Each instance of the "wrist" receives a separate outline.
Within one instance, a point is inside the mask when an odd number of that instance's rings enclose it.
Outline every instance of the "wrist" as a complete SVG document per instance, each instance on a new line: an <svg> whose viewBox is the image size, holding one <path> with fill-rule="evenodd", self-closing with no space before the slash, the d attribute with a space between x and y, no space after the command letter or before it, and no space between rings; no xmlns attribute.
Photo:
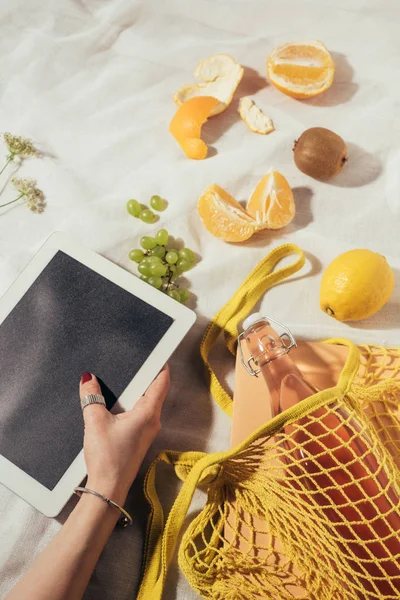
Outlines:
<svg viewBox="0 0 400 600"><path fill-rule="evenodd" d="M119 482L113 482L110 480L103 480L91 479L88 477L85 487L94 491L110 499L121 506L123 506L125 503L129 489L128 489Z"/></svg>
<svg viewBox="0 0 400 600"><path fill-rule="evenodd" d="M97 528L101 527L109 528L110 532L114 529L120 517L118 509L106 503L100 498L88 493L82 493L78 503L75 508L74 511L78 518L88 526L94 523Z"/></svg>

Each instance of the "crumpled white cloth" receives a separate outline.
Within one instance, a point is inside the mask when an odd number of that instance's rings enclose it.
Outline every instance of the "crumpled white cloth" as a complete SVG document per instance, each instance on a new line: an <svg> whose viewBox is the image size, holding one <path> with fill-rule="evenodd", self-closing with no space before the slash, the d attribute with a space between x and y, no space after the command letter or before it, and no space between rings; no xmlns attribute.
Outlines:
<svg viewBox="0 0 400 600"><path fill-rule="evenodd" d="M3 210L0 215L0 294L5 291L52 232L61 229L123 267L135 271L126 254L151 227L127 215L124 202L132 196L145 203L156 192L170 202L160 221L176 237L182 237L203 259L189 275L199 320L171 361L173 385L163 414L163 428L141 472L160 448L219 450L229 447L230 421L209 398L199 356L199 343L208 319L225 303L254 266L276 245L289 241L299 244L309 256L308 268L291 282L275 287L266 295L261 308L291 327L296 335L309 338L344 336L359 342L399 344L400 322L399 151L400 127L399 7L393 0L342 0L308 1L273 0L146 0L16 0L0 3L0 129L34 138L46 158L26 160L17 175L34 177L46 195L47 211L38 216L19 206ZM212 237L202 226L196 210L196 199L208 184L216 182L239 200L244 200L271 166L286 175L295 193L297 214L292 224L282 231L255 238L245 245L229 245ZM247 69L230 109L204 126L204 137L211 146L210 157L201 162L187 160L167 129L175 110L171 95L182 84L192 82L192 71L200 60L217 52L232 54ZM384 253L396 273L396 290L390 302L376 316L354 327L327 318L319 309L319 284L322 270L339 253L360 246ZM333 88L314 100L301 102L286 97L266 82L265 56L279 43L308 38L321 39L332 52L338 68ZM0 595L2 599L56 533L74 503L70 503L58 521L47 519L0 485ZM146 516L140 477L133 487L127 507L134 513L134 528L114 533L99 561L84 599L127 600L136 597ZM319 183L298 172L292 158L292 142L309 126L325 126L339 133L349 144L349 162L342 174L330 183ZM275 123L276 131L267 137L251 133L237 115L238 99L245 95L251 95ZM197 597L173 565L164 598L187 600ZM170 504L178 487L168 469L164 471L162 496ZM228 373L234 363L222 350L215 360L218 368ZM1 195L2 202L13 198L9 187ZM193 510L204 500L199 492Z"/></svg>

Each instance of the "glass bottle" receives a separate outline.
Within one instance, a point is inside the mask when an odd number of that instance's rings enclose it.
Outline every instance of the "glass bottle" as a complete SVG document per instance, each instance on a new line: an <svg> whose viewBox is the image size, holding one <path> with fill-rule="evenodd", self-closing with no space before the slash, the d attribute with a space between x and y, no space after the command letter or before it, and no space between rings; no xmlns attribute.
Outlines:
<svg viewBox="0 0 400 600"><path fill-rule="evenodd" d="M352 575L362 590L356 597L366 599L400 597L400 500L398 492L389 482L385 465L381 464L368 435L349 409L345 408L342 402L334 401L315 410L285 428L281 433L288 482L320 507L347 563L351 567ZM250 359L242 364L253 376L261 373L268 387L273 417L318 392L303 376L288 353L296 343L288 328L270 318L256 312L244 321L242 335L250 353ZM270 322L284 328L285 334L279 335ZM253 362L257 370L252 369Z"/></svg>

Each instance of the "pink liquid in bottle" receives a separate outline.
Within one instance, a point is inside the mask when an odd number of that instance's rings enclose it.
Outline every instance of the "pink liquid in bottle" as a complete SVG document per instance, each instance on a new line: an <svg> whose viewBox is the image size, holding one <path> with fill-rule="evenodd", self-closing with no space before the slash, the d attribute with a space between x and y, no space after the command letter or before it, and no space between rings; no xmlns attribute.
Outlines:
<svg viewBox="0 0 400 600"><path fill-rule="evenodd" d="M284 428L283 442L285 450L286 467L291 484L304 491L305 496L317 503L329 524L329 534L334 536L342 555L352 572L351 578L357 591L355 597L369 600L375 598L400 598L400 502L398 492L389 483L387 474L373 449L370 439L348 409L344 408L342 403L334 402L317 409ZM262 375L268 387L272 409L272 415L275 416L314 394L317 390L305 380L297 367L288 354L287 333L282 339L267 319L256 313L250 316L243 324L243 334L256 367ZM345 581L344 588L349 589Z"/></svg>

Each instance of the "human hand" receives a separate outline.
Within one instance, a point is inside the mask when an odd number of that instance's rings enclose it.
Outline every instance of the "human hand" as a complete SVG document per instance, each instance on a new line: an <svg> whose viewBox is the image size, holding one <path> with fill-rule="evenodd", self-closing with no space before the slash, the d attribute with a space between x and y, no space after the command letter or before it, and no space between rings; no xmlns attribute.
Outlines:
<svg viewBox="0 0 400 600"><path fill-rule="evenodd" d="M93 404L86 407L83 412L85 426L84 443L84 454L88 474L87 487L109 497L120 505L124 503L129 489L150 446L160 429L160 419L162 406L169 389L170 381L168 365L166 365L149 387L145 393L131 410L116 414L110 413L103 405ZM99 383L94 375L84 373L80 385L80 397L82 398L88 394L101 394L101 389ZM91 379L87 380L90 375Z"/></svg>

